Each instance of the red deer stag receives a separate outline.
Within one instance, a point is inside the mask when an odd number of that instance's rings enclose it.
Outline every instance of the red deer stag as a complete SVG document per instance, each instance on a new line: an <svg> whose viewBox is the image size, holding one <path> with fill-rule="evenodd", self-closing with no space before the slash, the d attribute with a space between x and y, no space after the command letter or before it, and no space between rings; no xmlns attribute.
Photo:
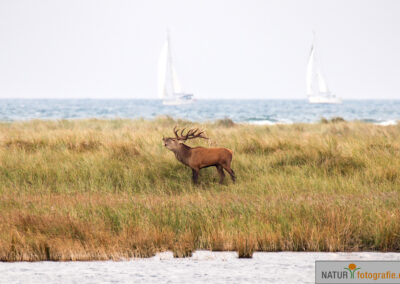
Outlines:
<svg viewBox="0 0 400 284"><path fill-rule="evenodd" d="M200 169L212 166L216 167L220 177L220 183L223 182L225 175L223 169L225 169L230 175L234 183L236 178L234 172L231 168L231 164L233 152L229 149L225 148L214 148L196 147L192 148L182 143L190 139L198 138L209 139L204 135L204 131L199 131L199 129L191 129L184 135L184 128L178 136L179 129L174 128L175 139L171 137L165 138L163 136L163 142L165 147L173 152L178 161L191 168L193 176L192 177L194 183L198 184L198 177Z"/></svg>

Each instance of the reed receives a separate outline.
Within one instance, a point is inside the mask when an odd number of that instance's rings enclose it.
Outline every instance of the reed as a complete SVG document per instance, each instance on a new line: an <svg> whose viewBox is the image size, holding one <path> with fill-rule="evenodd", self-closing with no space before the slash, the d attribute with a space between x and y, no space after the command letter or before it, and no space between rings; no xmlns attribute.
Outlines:
<svg viewBox="0 0 400 284"><path fill-rule="evenodd" d="M75 260L95 260L153 256L157 252L171 250L176 257L190 256L195 249L238 251L241 256L251 256L253 251L359 251L363 250L400 251L400 125L380 126L357 122L336 121L332 123L255 126L237 124L227 121L199 124L167 117L162 117L152 120L71 120L0 123L0 261ZM218 184L219 176L214 168L202 170L199 187L192 184L190 170L176 161L172 153L163 147L161 137L173 135L172 128L176 125L183 127L200 127L206 130L209 141L190 141L189 145L218 146L227 147L234 151L232 166L237 176L236 185L226 178L223 185Z"/></svg>

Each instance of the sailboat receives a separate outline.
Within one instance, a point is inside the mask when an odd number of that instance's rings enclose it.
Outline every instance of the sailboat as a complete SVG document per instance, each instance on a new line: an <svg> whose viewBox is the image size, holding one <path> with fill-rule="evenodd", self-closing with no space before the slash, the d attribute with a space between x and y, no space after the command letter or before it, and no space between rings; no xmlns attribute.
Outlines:
<svg viewBox="0 0 400 284"><path fill-rule="evenodd" d="M332 94L328 87L326 80L322 72L320 62L318 61L316 48L315 33L314 38L312 45L308 62L306 78L307 92L308 99L309 103L318 104L338 104L342 103L342 100L334 94Z"/></svg>
<svg viewBox="0 0 400 284"><path fill-rule="evenodd" d="M169 32L167 30L167 37L165 42L162 48L158 64L158 94L159 98L163 100L163 105L176 105L189 104L193 102L194 98L193 94L187 93L183 91L177 75L177 73L173 64L172 55Z"/></svg>

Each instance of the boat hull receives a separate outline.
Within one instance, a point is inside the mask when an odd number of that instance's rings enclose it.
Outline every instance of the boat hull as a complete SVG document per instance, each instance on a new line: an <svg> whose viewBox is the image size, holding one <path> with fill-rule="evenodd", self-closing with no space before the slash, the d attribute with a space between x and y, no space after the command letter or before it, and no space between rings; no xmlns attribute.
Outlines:
<svg viewBox="0 0 400 284"><path fill-rule="evenodd" d="M341 98L335 97L324 97L312 96L308 98L309 103L312 104L341 104L342 102Z"/></svg>
<svg viewBox="0 0 400 284"><path fill-rule="evenodd" d="M164 99L163 101L163 105L181 105L190 104L194 102L195 100L193 94L188 94L182 93L180 94L174 94L174 98L170 100Z"/></svg>

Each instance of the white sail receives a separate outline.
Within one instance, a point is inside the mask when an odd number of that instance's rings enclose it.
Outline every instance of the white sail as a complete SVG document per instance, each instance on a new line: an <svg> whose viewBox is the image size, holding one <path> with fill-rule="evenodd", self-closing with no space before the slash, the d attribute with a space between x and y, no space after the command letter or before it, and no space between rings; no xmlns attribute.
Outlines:
<svg viewBox="0 0 400 284"><path fill-rule="evenodd" d="M312 103L327 103L332 104L337 103L341 103L341 99L332 94L329 89L326 79L323 74L321 65L318 59L316 45L315 36L314 32L314 38L309 58L307 67L306 80L306 90L309 102Z"/></svg>
<svg viewBox="0 0 400 284"><path fill-rule="evenodd" d="M311 49L307 67L306 82L307 91L307 95L312 95L313 93L312 83L313 79L314 60L314 48L312 45Z"/></svg>
<svg viewBox="0 0 400 284"><path fill-rule="evenodd" d="M158 94L159 98L164 99L172 99L176 91L176 87L179 83L172 64L172 59L169 39L168 37L163 46L159 57L158 68Z"/></svg>
<svg viewBox="0 0 400 284"><path fill-rule="evenodd" d="M172 65L172 82L174 93L181 93L183 92L182 89L180 82L178 78L177 73L174 67Z"/></svg>
<svg viewBox="0 0 400 284"><path fill-rule="evenodd" d="M318 84L318 88L320 93L329 93L329 90L326 82L322 74L320 73L322 72L318 72L317 74Z"/></svg>
<svg viewBox="0 0 400 284"><path fill-rule="evenodd" d="M169 37L169 33L167 33L167 38L165 43L161 51L158 64L158 94L159 98L163 99L163 104L170 105L186 104L193 102L193 95L183 92L176 70L173 64L171 46Z"/></svg>

